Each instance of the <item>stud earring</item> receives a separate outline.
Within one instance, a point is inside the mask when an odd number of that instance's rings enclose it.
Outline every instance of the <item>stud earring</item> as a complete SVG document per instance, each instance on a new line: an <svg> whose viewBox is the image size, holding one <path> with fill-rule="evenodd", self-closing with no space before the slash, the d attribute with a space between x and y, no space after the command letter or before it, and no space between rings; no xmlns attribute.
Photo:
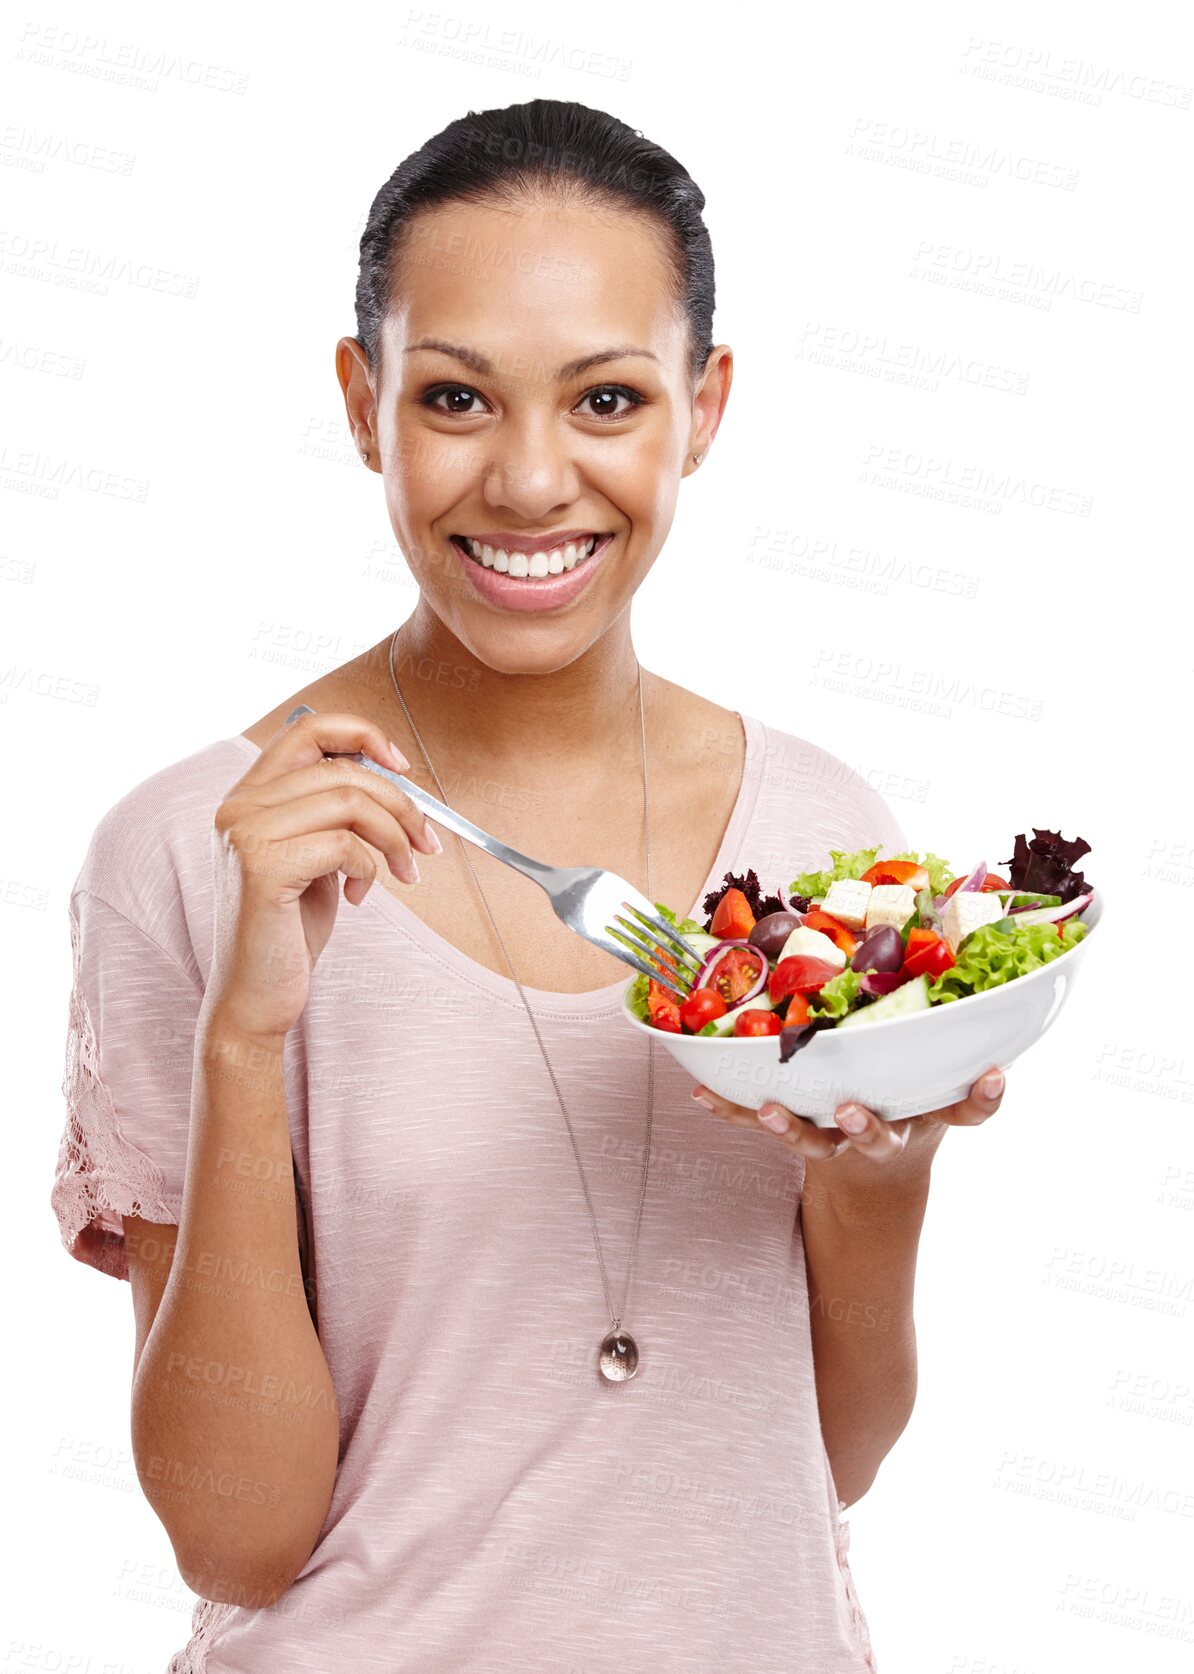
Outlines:
<svg viewBox="0 0 1194 1674"><path fill-rule="evenodd" d="M694 462L698 464L703 460L704 454L703 452L701 453L694 453L692 457Z"/></svg>

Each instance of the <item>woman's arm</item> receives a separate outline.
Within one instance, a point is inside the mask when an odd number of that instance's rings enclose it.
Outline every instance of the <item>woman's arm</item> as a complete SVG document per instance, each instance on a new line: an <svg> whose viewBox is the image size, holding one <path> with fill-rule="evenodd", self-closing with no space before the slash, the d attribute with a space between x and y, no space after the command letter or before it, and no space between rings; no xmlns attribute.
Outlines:
<svg viewBox="0 0 1194 1674"><path fill-rule="evenodd" d="M186 1584L205 1598L261 1608L275 1601L301 1571L315 1546L330 1504L338 1458L339 1420L330 1373L310 1315L298 1250L296 1209L280 1039L257 1040L222 1028L219 1019L201 1017L196 1042L192 1114L183 1203L175 1244L161 1241L150 1224L126 1218L126 1241L137 1306L139 1348L132 1393L132 1443L139 1481L168 1534Z"/></svg>
<svg viewBox="0 0 1194 1674"><path fill-rule="evenodd" d="M823 1437L840 1498L849 1506L871 1487L881 1463L908 1422L916 1394L916 1351L912 1304L916 1258L928 1194L931 1162L948 1127L978 1127L999 1109L1005 1088L1003 1072L993 1066L956 1103L910 1118L885 1120L858 1104L844 1104L835 1111L837 1135L771 1100L757 1110L731 1102L698 1083L691 1095L725 1121L757 1131L761 1123L804 1160L805 1170L800 1215L808 1282L815 1378Z"/></svg>
<svg viewBox="0 0 1194 1674"><path fill-rule="evenodd" d="M929 1187L929 1170L908 1173L895 1189L885 1181L869 1192L832 1191L818 1176L818 1164L809 1162L800 1211L807 1273L816 1388L823 1438L840 1499L850 1506L869 1490L883 1460L908 1423L915 1402L917 1370L913 1301L915 1266ZM819 1166L833 1173L834 1158Z"/></svg>

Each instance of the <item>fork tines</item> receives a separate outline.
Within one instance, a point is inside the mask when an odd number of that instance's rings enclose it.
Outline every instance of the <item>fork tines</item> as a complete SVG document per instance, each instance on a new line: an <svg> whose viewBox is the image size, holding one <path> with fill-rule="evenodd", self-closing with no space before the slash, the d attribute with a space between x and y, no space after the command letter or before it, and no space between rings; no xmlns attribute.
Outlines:
<svg viewBox="0 0 1194 1674"><path fill-rule="evenodd" d="M649 957L654 968L647 967L636 959L633 964L684 998L685 993L674 979L674 975L687 976L689 990L703 963L666 920L654 913L627 902L626 909L653 932L652 938L645 937L639 925L620 915L615 915L615 922L624 927L625 936ZM663 943L668 956L679 969L674 974L667 960L661 961L656 948L657 943Z"/></svg>

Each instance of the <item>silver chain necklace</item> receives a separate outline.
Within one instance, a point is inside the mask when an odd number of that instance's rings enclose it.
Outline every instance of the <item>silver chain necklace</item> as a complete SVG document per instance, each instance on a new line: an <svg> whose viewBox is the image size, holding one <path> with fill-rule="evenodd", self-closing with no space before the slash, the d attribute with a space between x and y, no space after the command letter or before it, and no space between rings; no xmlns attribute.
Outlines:
<svg viewBox="0 0 1194 1674"><path fill-rule="evenodd" d="M523 990L468 853L469 844L458 836L458 840L533 1028L568 1129L588 1207L611 1327L601 1342L598 1354L598 1370L607 1382L624 1382L636 1374L639 1355L635 1339L622 1327L637 1250L642 1213L650 1164L653 1115L653 1042L648 1038L648 1116L640 1196L621 1312L614 1315L593 1207L576 1137L530 1004ZM638 687L642 757L647 884L647 899L651 899L650 805L648 787L645 724L640 666L638 670ZM395 631L389 651L388 665L394 689L443 802L450 803L399 687L394 669L394 654L399 630Z"/></svg>

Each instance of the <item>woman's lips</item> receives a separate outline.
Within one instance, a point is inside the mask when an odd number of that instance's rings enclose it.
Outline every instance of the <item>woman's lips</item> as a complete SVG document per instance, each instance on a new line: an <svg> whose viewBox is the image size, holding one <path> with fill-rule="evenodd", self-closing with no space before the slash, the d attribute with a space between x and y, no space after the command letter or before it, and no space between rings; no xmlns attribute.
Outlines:
<svg viewBox="0 0 1194 1674"><path fill-rule="evenodd" d="M522 611L546 610L567 604L582 591L602 560L614 537L609 534L602 536L591 555L578 561L572 570L540 578L517 578L497 571L466 554L453 540L449 542L477 592L489 602L501 608Z"/></svg>

